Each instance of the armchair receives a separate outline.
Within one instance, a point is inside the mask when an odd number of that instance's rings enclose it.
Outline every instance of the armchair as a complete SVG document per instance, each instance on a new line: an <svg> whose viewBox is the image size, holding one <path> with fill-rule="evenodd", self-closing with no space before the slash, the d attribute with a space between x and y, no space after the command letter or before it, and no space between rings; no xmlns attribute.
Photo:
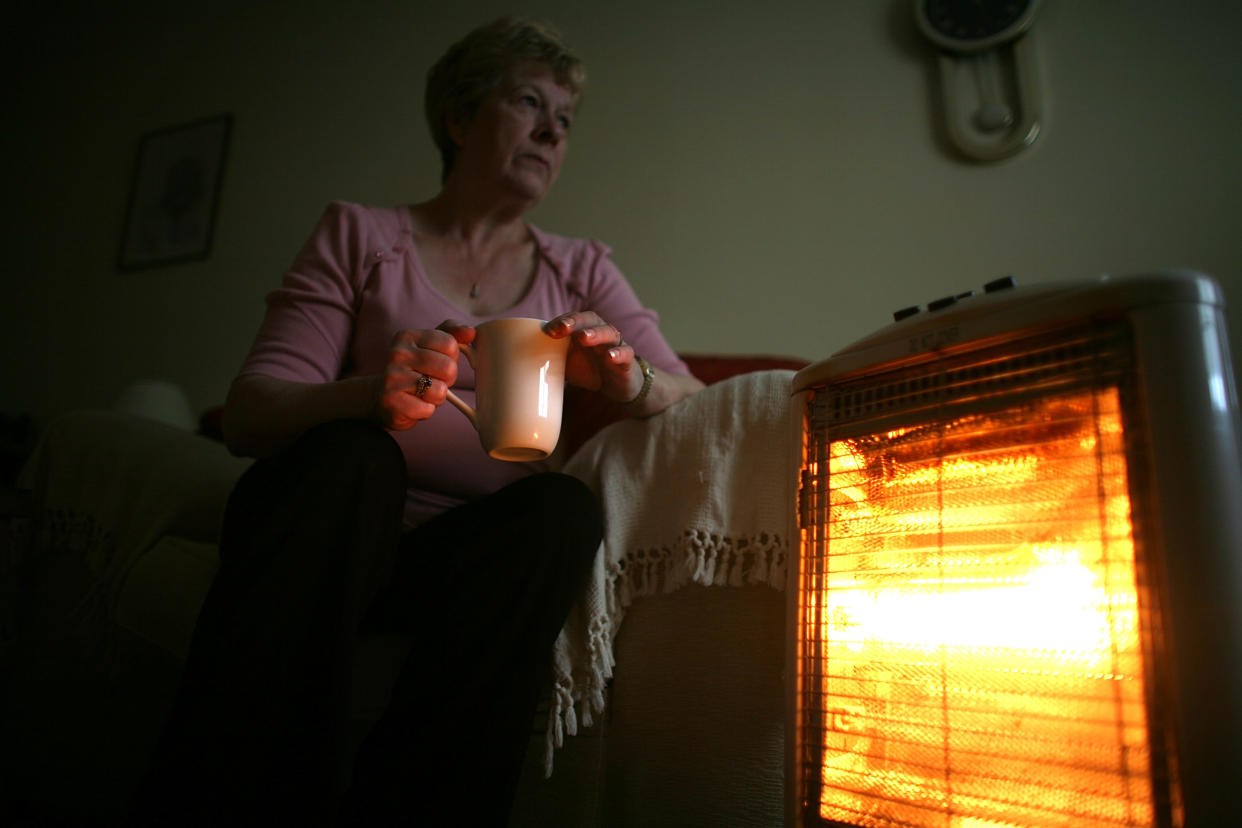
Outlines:
<svg viewBox="0 0 1242 828"><path fill-rule="evenodd" d="M0 684L0 824L108 825L120 818L166 716L199 608L215 573L219 522L230 489L250 461L233 457L210 434L216 421L209 411L199 435L134 416L85 410L60 417L47 428L19 480L34 504L28 540L0 569ZM687 814L697 814L701 824L774 825L781 819L781 694L783 599L770 585L754 584L725 591L693 584L632 603L611 655L615 660L609 705L555 753L555 773L545 780L545 733L564 720L554 701L535 724L511 825L549 826L687 824ZM353 721L359 738L381 708L403 650L400 639L376 637L364 642L354 679ZM747 371L801 368L802 360L771 357L686 356L694 373L710 383ZM612 416L582 399L575 404L588 422L567 423L563 439L572 450L581 446Z"/></svg>

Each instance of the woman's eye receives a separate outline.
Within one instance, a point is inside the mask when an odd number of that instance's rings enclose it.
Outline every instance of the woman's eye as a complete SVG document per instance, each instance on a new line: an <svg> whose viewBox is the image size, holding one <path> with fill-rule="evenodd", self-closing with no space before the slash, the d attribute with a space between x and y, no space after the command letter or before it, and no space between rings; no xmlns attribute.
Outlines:
<svg viewBox="0 0 1242 828"><path fill-rule="evenodd" d="M571 126L571 122L569 118L564 116L559 116L557 120L560 126L564 129L568 131Z"/></svg>
<svg viewBox="0 0 1242 828"><path fill-rule="evenodd" d="M526 94L521 96L519 100L522 104L534 107L538 107L539 103L537 98L534 95Z"/></svg>

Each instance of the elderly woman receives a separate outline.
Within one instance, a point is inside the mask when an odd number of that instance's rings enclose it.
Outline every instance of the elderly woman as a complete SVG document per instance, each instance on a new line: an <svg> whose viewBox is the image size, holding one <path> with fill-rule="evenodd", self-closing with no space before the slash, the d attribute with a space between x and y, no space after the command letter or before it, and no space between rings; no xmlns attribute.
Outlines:
<svg viewBox="0 0 1242 828"><path fill-rule="evenodd" d="M508 463L488 458L466 417L443 405L450 387L470 399L472 376L458 361L459 346L474 341L474 325L496 317L546 318L545 335L569 340L566 382L601 393L634 416L649 416L702 387L671 350L600 243L546 234L522 218L545 197L560 172L584 80L583 66L552 30L526 21L507 19L480 28L449 49L427 76L426 115L443 160L442 187L429 201L388 210L341 203L329 207L270 300L262 327L226 402L225 437L232 452L260 458L237 484L228 505L221 545L221 569L200 615L182 688L135 807L135 822L149 824L330 824L387 825L504 825L545 678L552 644L592 565L602 531L599 506L583 484L530 463ZM401 631L414 640L385 713L366 738L348 775L343 722L347 677L358 632L372 629Z"/></svg>

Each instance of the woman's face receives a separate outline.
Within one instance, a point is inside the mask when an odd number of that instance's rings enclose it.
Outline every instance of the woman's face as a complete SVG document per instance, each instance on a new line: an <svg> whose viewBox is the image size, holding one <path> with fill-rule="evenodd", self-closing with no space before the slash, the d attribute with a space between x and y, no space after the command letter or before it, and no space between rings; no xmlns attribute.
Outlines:
<svg viewBox="0 0 1242 828"><path fill-rule="evenodd" d="M573 115L572 90L558 82L552 70L544 64L532 61L521 61L511 66L496 89L484 99L473 119L464 125L451 124L450 134L460 147L453 171L499 183L504 189L536 203L546 195L557 177L566 154Z"/></svg>

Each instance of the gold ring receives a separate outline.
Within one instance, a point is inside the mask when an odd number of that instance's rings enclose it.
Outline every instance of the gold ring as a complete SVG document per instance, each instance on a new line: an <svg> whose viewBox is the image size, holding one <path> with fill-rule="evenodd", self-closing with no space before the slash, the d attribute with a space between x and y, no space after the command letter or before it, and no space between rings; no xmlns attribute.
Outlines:
<svg viewBox="0 0 1242 828"><path fill-rule="evenodd" d="M430 377L424 374L419 377L415 384L415 395L421 399L432 384L432 381Z"/></svg>

